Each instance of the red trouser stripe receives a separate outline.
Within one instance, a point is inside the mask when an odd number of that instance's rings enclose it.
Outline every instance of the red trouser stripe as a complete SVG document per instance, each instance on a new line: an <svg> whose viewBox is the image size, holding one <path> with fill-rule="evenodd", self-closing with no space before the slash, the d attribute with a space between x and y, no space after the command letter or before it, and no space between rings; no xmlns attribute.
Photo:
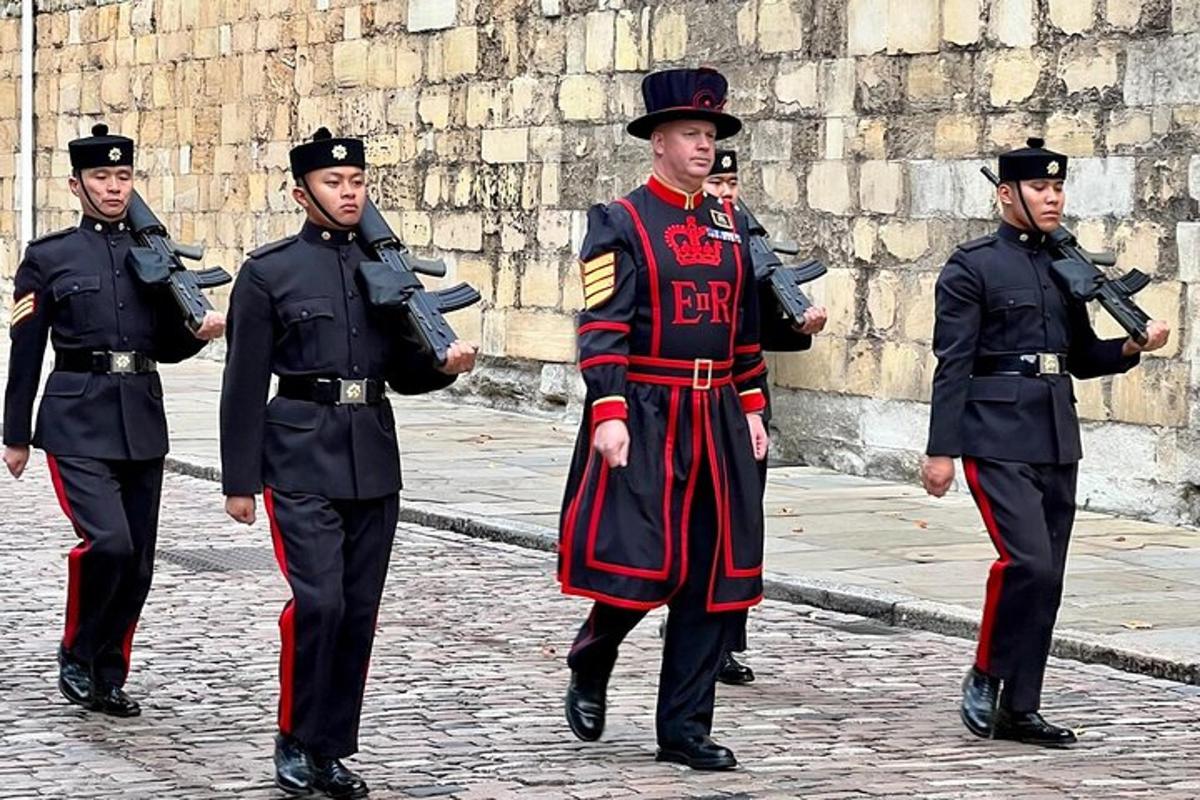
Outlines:
<svg viewBox="0 0 1200 800"><path fill-rule="evenodd" d="M295 648L294 625L294 598L286 603L279 620L281 636L280 681L281 688L278 717L278 727L283 734L290 734L292 729L292 712L294 692L294 668ZM270 523L271 534L276 558L285 579L289 578L283 539L278 524L275 512L273 492L268 488L264 490L264 504Z"/></svg>
<svg viewBox="0 0 1200 800"><path fill-rule="evenodd" d="M983 519L986 528L999 556L990 569L977 650L976 667L984 673L989 673L991 650L991 644L997 611L1002 595L1005 570L1011 562L1010 555L1004 545L990 501L983 489L979 479L977 462L973 459L963 458L964 470L967 482Z"/></svg>
<svg viewBox="0 0 1200 800"><path fill-rule="evenodd" d="M65 649L70 650L78 633L79 627L81 583L84 557L91 545L91 541L86 537L76 521L55 456L48 455L47 459L54 489L59 503L65 515L71 523L81 542L70 551L68 558L68 579L66 616L63 643Z"/></svg>

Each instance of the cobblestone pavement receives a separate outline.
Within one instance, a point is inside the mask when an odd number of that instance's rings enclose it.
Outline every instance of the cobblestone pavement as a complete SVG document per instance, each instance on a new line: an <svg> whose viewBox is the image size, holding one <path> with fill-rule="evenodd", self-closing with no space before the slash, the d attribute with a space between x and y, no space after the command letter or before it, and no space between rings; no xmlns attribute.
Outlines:
<svg viewBox="0 0 1200 800"><path fill-rule="evenodd" d="M746 767L732 774L705 775L653 762L653 704L658 655L655 618L634 631L614 678L606 741L588 746L573 740L561 719L562 653L586 607L557 593L551 556L428 529L404 526L398 539L382 613L364 718L363 751L353 762L373 784L375 798L878 798L1193 798L1200 794L1200 700L1197 689L1095 667L1055 661L1048 677L1048 715L1083 728L1082 744L1071 752L1053 752L970 738L955 718L956 687L969 654L969 643L793 605L769 603L752 615L750 662L761 676L753 687L720 689L716 735L735 748ZM0 645L4 679L0 699L0 797L123 798L269 798L277 649L276 619L286 588L274 567L265 525L243 528L224 520L217 488L204 480L168 475L156 582L137 641L130 690L146 707L141 719L111 720L74 709L56 695L54 655L63 605L65 557L73 535L55 505L44 461L39 455L22 481L4 484L0 564L7 583L0 608Z"/></svg>

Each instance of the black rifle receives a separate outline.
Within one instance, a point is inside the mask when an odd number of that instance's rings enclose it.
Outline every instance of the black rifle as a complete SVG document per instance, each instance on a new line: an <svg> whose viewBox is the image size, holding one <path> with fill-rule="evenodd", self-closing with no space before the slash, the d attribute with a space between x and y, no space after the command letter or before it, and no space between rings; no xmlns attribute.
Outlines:
<svg viewBox="0 0 1200 800"><path fill-rule="evenodd" d="M127 219L138 246L132 247L126 256L126 267L142 282L151 285L166 285L183 315L185 322L193 332L199 329L207 312L212 311L213 307L201 290L229 284L233 279L223 268L215 267L201 271L188 270L182 263L183 258L195 261L203 259L203 246L186 246L173 242L164 226L138 193L134 190L127 213Z"/></svg>
<svg viewBox="0 0 1200 800"><path fill-rule="evenodd" d="M795 256L801 250L796 243L784 241L771 241L766 230L743 202L740 206L747 218L749 226L751 260L756 280L761 284L769 284L776 300L778 314L788 319L796 326L802 326L805 322L805 312L813 307L813 303L799 287L827 274L827 266L815 259L810 259L796 266L785 266L777 254Z"/></svg>
<svg viewBox="0 0 1200 800"><path fill-rule="evenodd" d="M359 234L369 247L376 260L362 262L359 268L370 304L383 308L398 308L403 309L421 346L433 355L439 364L445 364L447 351L458 338L442 314L469 307L483 299L478 291L465 282L444 290L428 291L417 277L417 273L443 278L447 272L444 261L420 259L413 255L394 233L373 202L368 199L358 228Z"/></svg>
<svg viewBox="0 0 1200 800"><path fill-rule="evenodd" d="M1098 300L1100 304L1136 342L1143 344L1147 341L1146 327L1151 318L1134 302L1133 297L1152 282L1149 276L1134 268L1118 279L1110 279L1100 267L1116 266L1116 256L1110 253L1092 254L1082 248L1073 234L1064 225L1045 235L1053 262L1050 269L1060 288L1075 299L1084 302ZM986 165L980 170L998 188L1001 184L999 177Z"/></svg>

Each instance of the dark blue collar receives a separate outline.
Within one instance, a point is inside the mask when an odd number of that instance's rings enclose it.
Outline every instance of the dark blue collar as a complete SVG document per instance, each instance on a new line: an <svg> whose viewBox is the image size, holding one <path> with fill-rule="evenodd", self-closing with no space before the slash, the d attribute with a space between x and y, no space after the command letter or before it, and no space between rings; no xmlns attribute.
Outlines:
<svg viewBox="0 0 1200 800"><path fill-rule="evenodd" d="M352 230L339 230L323 227L306 220L300 233L300 238L306 242L333 247L339 247L348 245L354 242L358 237L356 232Z"/></svg>
<svg viewBox="0 0 1200 800"><path fill-rule="evenodd" d="M1038 250L1042 248L1047 239L1046 235L1038 231L1027 230L1016 227L1006 222L1002 222L997 232L997 237L1023 248L1031 250Z"/></svg>
<svg viewBox="0 0 1200 800"><path fill-rule="evenodd" d="M82 215L79 225L80 230L86 230L105 235L112 234L121 234L130 232L129 226L125 219L110 222L105 220L87 215Z"/></svg>

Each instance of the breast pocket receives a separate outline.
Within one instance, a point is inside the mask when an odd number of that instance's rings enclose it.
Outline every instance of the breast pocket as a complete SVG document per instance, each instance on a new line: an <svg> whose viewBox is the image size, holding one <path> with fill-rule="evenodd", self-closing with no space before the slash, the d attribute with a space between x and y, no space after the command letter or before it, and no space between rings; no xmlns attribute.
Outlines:
<svg viewBox="0 0 1200 800"><path fill-rule="evenodd" d="M284 332L281 348L293 356L295 362L292 366L297 369L310 372L328 372L334 367L337 342L335 318L332 301L328 296L291 301L280 306L279 315Z"/></svg>
<svg viewBox="0 0 1200 800"><path fill-rule="evenodd" d="M992 290L987 293L987 305L989 321L992 325L998 341L1002 342L1004 350L1015 351L1024 348L1023 342L1029 340L1039 342L1043 341L1041 311L1041 300L1037 289L1025 287L1015 287Z"/></svg>
<svg viewBox="0 0 1200 800"><path fill-rule="evenodd" d="M52 289L56 312L55 321L61 328L62 332L71 336L82 336L96 330L100 321L100 310L96 307L99 300L100 278L95 275L69 275L54 283Z"/></svg>

